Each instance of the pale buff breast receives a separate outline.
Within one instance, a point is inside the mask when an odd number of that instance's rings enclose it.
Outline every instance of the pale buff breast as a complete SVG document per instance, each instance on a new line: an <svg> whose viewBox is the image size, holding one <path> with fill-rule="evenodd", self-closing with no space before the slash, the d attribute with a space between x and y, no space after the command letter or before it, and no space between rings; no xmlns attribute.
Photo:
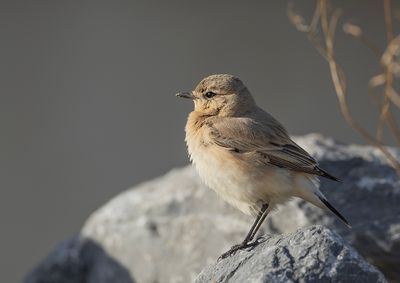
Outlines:
<svg viewBox="0 0 400 283"><path fill-rule="evenodd" d="M207 128L203 126L202 122L197 116L190 114L186 128L186 141L190 157L197 170L199 175L205 183L226 201L246 214L253 215L257 213L263 203L282 203L291 196L292 185L289 171L276 168L257 168L251 164L245 159L240 158L234 153L215 145L209 139Z"/></svg>

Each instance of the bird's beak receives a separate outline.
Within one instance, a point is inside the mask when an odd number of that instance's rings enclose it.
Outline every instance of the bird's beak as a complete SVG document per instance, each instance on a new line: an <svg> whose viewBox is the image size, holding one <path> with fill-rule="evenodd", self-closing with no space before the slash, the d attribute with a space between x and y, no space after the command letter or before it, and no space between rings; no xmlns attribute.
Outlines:
<svg viewBox="0 0 400 283"><path fill-rule="evenodd" d="M191 92L179 92L175 95L178 97L190 99L194 100L193 99L195 98Z"/></svg>

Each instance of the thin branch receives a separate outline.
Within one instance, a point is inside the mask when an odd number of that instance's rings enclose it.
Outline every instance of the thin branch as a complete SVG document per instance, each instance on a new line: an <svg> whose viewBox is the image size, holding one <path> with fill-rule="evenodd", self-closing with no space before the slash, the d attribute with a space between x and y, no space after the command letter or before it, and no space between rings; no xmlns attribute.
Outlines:
<svg viewBox="0 0 400 283"><path fill-rule="evenodd" d="M380 141L370 134L353 118L347 102L346 82L344 73L340 66L337 63L334 56L334 36L340 13L337 9L331 16L328 15L327 0L318 0L316 10L319 14L319 16L314 15L313 19L319 19L319 24L321 25L324 38L325 48L318 40L316 34L317 24L314 23L312 27L305 24L301 16L299 17L302 19L300 28L297 27L300 21L291 20L299 30L307 33L310 40L327 61L329 66L331 77L339 103L342 114L349 125L370 143L378 148L382 152L400 176L400 163L387 149ZM370 80L370 87L383 84L388 85L386 76L384 80L380 75ZM388 98L393 99L397 94L391 86L387 93L389 93ZM394 118L386 113L390 113L391 112L385 112L385 119L389 119ZM295 19L299 19L294 13L290 16ZM390 69L391 71L393 69L391 64ZM386 118L390 116L392 118Z"/></svg>
<svg viewBox="0 0 400 283"><path fill-rule="evenodd" d="M382 140L384 123L388 120L388 115L390 107L390 99L389 99L391 92L393 81L393 76L391 71L392 67L392 61L393 57L391 56L387 63L385 70L385 78L386 76L385 84L385 88L383 102L376 132L376 139L381 142ZM387 44L390 45L393 39L393 32L391 10L391 5L390 0L383 0L384 11L384 15L386 30Z"/></svg>
<svg viewBox="0 0 400 283"><path fill-rule="evenodd" d="M371 52L375 55L378 60L381 58L383 52L382 51L376 43L364 35L363 31L360 27L353 24L347 23L346 22L343 26L343 30L346 34L351 36L358 40L363 44L369 48Z"/></svg>

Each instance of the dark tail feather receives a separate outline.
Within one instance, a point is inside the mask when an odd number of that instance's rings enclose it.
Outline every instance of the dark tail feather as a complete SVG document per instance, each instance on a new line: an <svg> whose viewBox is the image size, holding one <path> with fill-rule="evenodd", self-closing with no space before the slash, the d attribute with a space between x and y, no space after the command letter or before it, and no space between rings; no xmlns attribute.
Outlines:
<svg viewBox="0 0 400 283"><path fill-rule="evenodd" d="M317 169L320 176L336 181L341 183L343 181L330 174L324 170L318 167Z"/></svg>
<svg viewBox="0 0 400 283"><path fill-rule="evenodd" d="M322 197L317 195L317 196L325 206L339 218L340 218L347 227L351 228L351 226L347 220L346 221L345 217L340 214L326 199Z"/></svg>

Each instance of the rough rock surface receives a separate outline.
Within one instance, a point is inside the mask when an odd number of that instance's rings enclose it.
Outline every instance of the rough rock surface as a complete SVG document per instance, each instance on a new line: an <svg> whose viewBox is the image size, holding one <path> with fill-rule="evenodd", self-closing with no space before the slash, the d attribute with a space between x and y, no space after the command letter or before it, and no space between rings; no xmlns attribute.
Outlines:
<svg viewBox="0 0 400 283"><path fill-rule="evenodd" d="M108 253L116 258L131 271L139 282L192 282L207 263L211 263L223 252L236 243L242 240L243 236L248 230L252 220L239 213L216 197L214 193L203 185L191 167L180 169L175 169L161 178L145 183L116 197L91 216L82 230L83 235L99 243Z"/></svg>
<svg viewBox="0 0 400 283"><path fill-rule="evenodd" d="M196 279L196 283L223 282L251 282L255 283L272 282L336 282L369 283L386 282L383 276L376 268L369 264L352 248L348 247L340 237L328 229L321 226L313 226L308 228L303 228L295 233L258 238L263 241L256 246L239 252L232 256L221 260L205 268Z"/></svg>
<svg viewBox="0 0 400 283"><path fill-rule="evenodd" d="M174 170L162 177L142 184L119 195L92 214L82 230L82 236L98 244L106 256L110 257L132 273L138 282L192 282L207 263L212 263L223 252L243 239L253 220L230 207L219 199L214 192L206 188L197 176L192 167L188 167ZM263 233L287 233L315 224L322 224L337 232L373 264L379 267L389 279L400 281L400 230L400 183L395 173L387 164L380 152L371 147L340 144L319 135L309 135L296 140L321 162L322 167L343 180L343 184L321 179L321 189L333 205L346 216L354 228L348 229L330 214L298 200L293 201L269 216L263 228Z"/></svg>
<svg viewBox="0 0 400 283"><path fill-rule="evenodd" d="M211 262L232 245L242 240L253 220L230 207L219 199L214 192L206 188L191 166L181 169L176 169L161 178L143 184L116 197L92 215L83 229L84 234L100 243L109 253L117 258L135 274L140 282L150 282L157 280L164 282L185 282L194 278L206 262ZM349 229L329 213L296 199L269 216L263 228L265 233L286 233L315 224L322 224L336 231L373 264L379 267L387 277L400 281L400 234L400 183L396 174L379 151L372 147L340 144L329 138L313 134L295 139L320 161L322 167L343 180L343 184L321 178L321 189L333 205L347 217L353 228ZM146 255L139 260L137 254Z"/></svg>
<svg viewBox="0 0 400 283"><path fill-rule="evenodd" d="M290 232L299 227L304 227L313 224L322 224L337 232L343 237L374 265L381 269L387 278L400 282L400 204L400 181L394 170L388 165L386 160L378 150L369 146L348 145L337 143L333 139L325 138L319 135L310 135L296 139L320 162L322 167L344 181L340 184L321 178L321 189L325 195L351 223L353 229L348 229L330 213L326 213L311 205L296 199L287 206L281 209L269 219L267 226L269 231L275 231L279 233L285 233ZM400 151L391 149L395 156L400 160Z"/></svg>

